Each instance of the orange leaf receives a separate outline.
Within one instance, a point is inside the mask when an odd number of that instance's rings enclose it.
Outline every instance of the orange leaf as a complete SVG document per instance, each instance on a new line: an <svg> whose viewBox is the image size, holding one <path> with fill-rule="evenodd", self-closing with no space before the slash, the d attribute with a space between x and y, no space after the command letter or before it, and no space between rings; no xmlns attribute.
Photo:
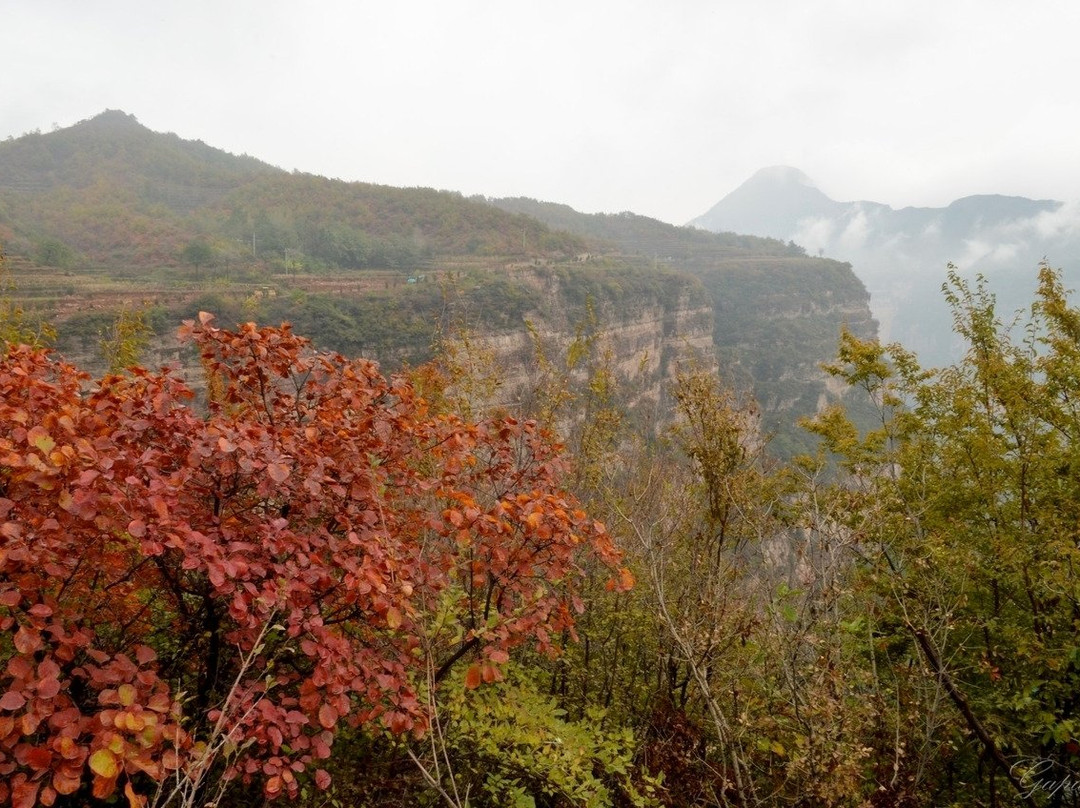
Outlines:
<svg viewBox="0 0 1080 808"><path fill-rule="evenodd" d="M130 808L143 808L146 802L146 797L136 794L129 781L125 784L124 791L126 797L127 797Z"/></svg>
<svg viewBox="0 0 1080 808"><path fill-rule="evenodd" d="M267 472L271 479L278 483L284 482L289 477L289 468L283 463L273 463L267 465Z"/></svg>
<svg viewBox="0 0 1080 808"><path fill-rule="evenodd" d="M477 664L473 664L468 669L465 676L465 687L468 689L474 689L480 685L482 680L480 666Z"/></svg>
<svg viewBox="0 0 1080 808"><path fill-rule="evenodd" d="M99 799L104 799L110 796L115 790L117 783L117 778L96 777L93 782L92 792L93 796Z"/></svg>
<svg viewBox="0 0 1080 808"><path fill-rule="evenodd" d="M63 795L69 795L74 793L80 788L82 780L81 777L64 771L58 771L53 773L52 786L56 792Z"/></svg>

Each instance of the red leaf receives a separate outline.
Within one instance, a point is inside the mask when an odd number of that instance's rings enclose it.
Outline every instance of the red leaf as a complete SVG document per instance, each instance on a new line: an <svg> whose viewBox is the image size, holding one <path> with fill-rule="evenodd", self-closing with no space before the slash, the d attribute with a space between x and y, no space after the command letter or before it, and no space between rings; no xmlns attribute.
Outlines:
<svg viewBox="0 0 1080 808"><path fill-rule="evenodd" d="M0 709L11 711L17 710L23 707L26 703L26 699L20 692L14 691L8 691L0 699Z"/></svg>
<svg viewBox="0 0 1080 808"><path fill-rule="evenodd" d="M319 710L318 716L320 724L326 729L333 729L339 717L336 709L331 705L327 704L323 704Z"/></svg>
<svg viewBox="0 0 1080 808"><path fill-rule="evenodd" d="M26 764L37 771L43 771L48 770L51 766L53 755L52 751L48 748L39 746L32 749L26 754Z"/></svg>
<svg viewBox="0 0 1080 808"><path fill-rule="evenodd" d="M16 781L12 783L11 796L12 808L33 808L36 802L40 783L25 780L25 775L18 775Z"/></svg>
<svg viewBox="0 0 1080 808"><path fill-rule="evenodd" d="M315 773L315 783L318 788L324 790L328 789L331 783L331 775L323 769L318 769Z"/></svg>
<svg viewBox="0 0 1080 808"><path fill-rule="evenodd" d="M61 689L61 684L59 680L55 678L46 678L41 680L37 684L37 693L40 698L47 699L51 699L58 695Z"/></svg>
<svg viewBox="0 0 1080 808"><path fill-rule="evenodd" d="M39 633L26 627L22 627L17 631L13 640L16 650L23 654L27 654L35 652L42 646L42 642Z"/></svg>

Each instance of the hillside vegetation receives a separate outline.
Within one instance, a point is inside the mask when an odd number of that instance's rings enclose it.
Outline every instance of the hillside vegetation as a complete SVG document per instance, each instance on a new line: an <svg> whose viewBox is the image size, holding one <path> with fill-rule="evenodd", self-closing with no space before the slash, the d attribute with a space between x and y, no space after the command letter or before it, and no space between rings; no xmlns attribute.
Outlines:
<svg viewBox="0 0 1080 808"><path fill-rule="evenodd" d="M538 360L536 396L509 403L484 398L486 366L445 343L433 363L387 377L372 362L318 349L288 328L223 328L205 311L183 325L182 337L199 358L199 394L176 376L119 361L137 351L138 329L121 317L114 332L118 373L92 378L39 347L50 335L8 294L0 299L0 802L19 808L72 804L235 808L281 798L300 805L645 808L815 806L1069 806L1080 758L1077 731L1080 494L1075 467L1080 319L1054 270L1044 266L1029 324L1017 335L998 320L989 290L951 278L947 298L968 351L964 364L927 373L908 351L845 334L828 372L840 385L861 389L878 410L875 428L860 429L843 406L826 407L805 426L823 441L819 452L782 465L769 457L753 402L722 385L709 367L684 365L670 379L673 416L657 431L644 430L624 412L612 357L587 323L570 343ZM644 272L608 289L587 274L583 296L636 306L657 276ZM567 406L586 414L563 441L552 431Z"/></svg>

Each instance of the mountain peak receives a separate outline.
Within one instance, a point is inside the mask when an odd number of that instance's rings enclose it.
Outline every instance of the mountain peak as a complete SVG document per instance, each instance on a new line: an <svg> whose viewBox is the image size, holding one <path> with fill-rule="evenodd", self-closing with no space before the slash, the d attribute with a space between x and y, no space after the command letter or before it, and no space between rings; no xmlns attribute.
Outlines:
<svg viewBox="0 0 1080 808"><path fill-rule="evenodd" d="M795 230L797 222L805 218L830 214L838 204L822 193L808 176L798 169L788 166L770 166L758 171L703 215L692 221L690 225L717 232L734 232L776 238Z"/></svg>
<svg viewBox="0 0 1080 808"><path fill-rule="evenodd" d="M134 115L126 113L120 110L107 109L102 112L75 125L99 130L140 129L145 129Z"/></svg>
<svg viewBox="0 0 1080 808"><path fill-rule="evenodd" d="M767 183L777 185L785 185L789 186L796 185L817 189L816 184L804 173L795 167L780 165L776 165L763 168L756 172L744 185Z"/></svg>

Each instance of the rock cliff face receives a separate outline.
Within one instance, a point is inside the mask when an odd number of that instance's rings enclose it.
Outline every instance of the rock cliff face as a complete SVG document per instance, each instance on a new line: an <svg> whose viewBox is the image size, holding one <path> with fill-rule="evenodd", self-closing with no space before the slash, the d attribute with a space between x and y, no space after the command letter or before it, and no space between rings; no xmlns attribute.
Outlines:
<svg viewBox="0 0 1080 808"><path fill-rule="evenodd" d="M692 361L706 367L715 367L713 308L701 284L690 276L669 272L652 274L649 284L631 283L591 283L596 279L605 280L604 270L542 268L516 272L514 280L537 291L539 303L525 314L518 329L472 332L474 352L487 354L486 360L495 368L495 386L490 403L514 410L535 410L538 399L558 392L552 386L565 386L570 394L580 400L592 377L599 369L610 375L618 407L640 424L662 425L669 411L668 388L681 362ZM575 418L563 411L559 422L565 427ZM621 276L617 274L605 278L611 282ZM456 350L464 348L459 338Z"/></svg>
<svg viewBox="0 0 1080 808"><path fill-rule="evenodd" d="M564 206L524 199L491 200L505 210L535 216L550 225L599 240L600 247L694 276L700 281L714 309L714 345L721 373L729 385L752 392L762 407L763 425L774 437L771 449L785 455L809 449L808 436L795 424L800 416L810 415L835 398L819 365L835 357L840 329L844 325L863 338L875 338L878 328L870 313L868 292L847 263L807 256L805 250L792 243L726 232L717 234L690 227L677 227L633 214L582 214ZM767 185L799 185L799 198L811 206L825 197L797 172L778 170L763 178Z"/></svg>
<svg viewBox="0 0 1080 808"><path fill-rule="evenodd" d="M763 258L716 261L713 265L692 270L711 295L714 306L714 343L722 372L737 386L751 389L761 407L764 430L773 435L772 450L785 456L810 448L809 437L796 423L848 394L832 385L820 365L835 358L841 327L864 339L874 339L878 329L869 309L869 294L847 264L820 258Z"/></svg>

